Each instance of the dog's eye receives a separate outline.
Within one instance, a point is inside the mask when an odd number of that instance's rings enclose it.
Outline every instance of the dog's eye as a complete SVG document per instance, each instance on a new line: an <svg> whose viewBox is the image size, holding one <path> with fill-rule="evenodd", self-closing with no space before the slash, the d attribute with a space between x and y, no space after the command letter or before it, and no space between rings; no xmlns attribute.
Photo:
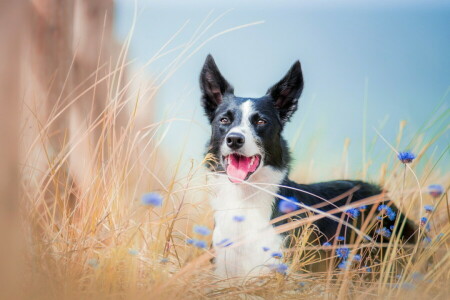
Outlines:
<svg viewBox="0 0 450 300"><path fill-rule="evenodd" d="M225 118L221 118L220 121L221 124L229 124L230 122L230 120L229 119L224 117Z"/></svg>
<svg viewBox="0 0 450 300"><path fill-rule="evenodd" d="M259 125L263 125L267 124L267 121L263 119L258 119L256 124Z"/></svg>

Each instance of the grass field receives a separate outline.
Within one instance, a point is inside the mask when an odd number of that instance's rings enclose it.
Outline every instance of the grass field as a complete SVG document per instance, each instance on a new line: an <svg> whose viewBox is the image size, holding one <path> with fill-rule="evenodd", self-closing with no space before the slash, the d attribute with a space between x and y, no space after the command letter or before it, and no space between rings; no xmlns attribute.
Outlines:
<svg viewBox="0 0 450 300"><path fill-rule="evenodd" d="M409 144L417 157L411 164L405 165L396 158L405 123L401 121L397 140L390 143L380 135L378 142L392 150L381 165L370 167L379 170L378 182L410 218L419 225L422 217L428 217L428 223L421 226L421 242L411 247L404 246L397 238L391 238L385 258L362 262L354 260L344 268L337 268L336 245L325 247L310 244L307 237L313 231L310 222L314 216L296 225L305 227L305 234L297 239L295 247L285 252L282 261L290 266L286 274L275 272L269 276L228 281L215 278L210 260L214 254L209 247L198 247L185 242L189 239L203 239L209 246L211 236L200 236L192 231L196 224L213 228L212 214L208 201L212 186L208 183L203 161L189 161L190 167L186 168L186 162L180 157L169 157L161 144L168 133L167 128L175 119L153 122L140 129L136 124L136 117L141 101L155 101L151 87L145 99L138 93L130 93L128 97L112 83L110 95L113 105L108 105L86 130L100 129L102 138L93 147L88 159L94 168L85 175L89 177L87 188L80 189L70 175L69 157L73 147L67 142L59 153L53 153L45 142L48 134L47 124L40 124L42 136L37 137L28 152L32 152L34 147L42 147L48 170L45 174L34 172L36 162L29 159L22 169L23 181L21 185L24 199L21 205L22 226L25 239L23 245L23 293L29 299L201 299L205 298L246 299L357 299L378 298L417 299L447 299L450 292L450 211L447 191L449 187L450 174L441 160L448 155L448 149L434 151L433 145L448 129L448 125L435 125L450 118L449 110L442 106L437 109L435 115L423 128L435 127L433 137L419 131ZM376 249L374 242L355 237L355 242L348 246L353 254ZM315 182L306 171L310 166L296 165L292 173L295 181L302 182ZM126 106L132 107L129 120L120 128L115 127L117 112ZM319 261L327 265L327 271L311 273L307 266ZM156 193L162 197L162 204L146 202L150 193ZM430 191L430 184L442 185L442 193ZM360 166L357 177L363 178L368 165ZM344 163L341 170L333 170L333 174L347 174ZM433 212L425 212L424 205L433 205ZM360 204L373 203L374 199L365 199ZM348 159L345 146L342 158Z"/></svg>

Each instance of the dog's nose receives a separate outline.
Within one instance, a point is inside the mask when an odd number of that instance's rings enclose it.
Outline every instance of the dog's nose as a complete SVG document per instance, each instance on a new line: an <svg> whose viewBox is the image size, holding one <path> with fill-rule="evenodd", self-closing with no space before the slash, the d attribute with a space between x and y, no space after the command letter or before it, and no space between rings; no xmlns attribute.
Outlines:
<svg viewBox="0 0 450 300"><path fill-rule="evenodd" d="M245 138L243 134L238 133L234 132L235 133L230 133L226 138L226 142L229 148L234 149L236 149L235 150L240 148L244 145L245 141Z"/></svg>

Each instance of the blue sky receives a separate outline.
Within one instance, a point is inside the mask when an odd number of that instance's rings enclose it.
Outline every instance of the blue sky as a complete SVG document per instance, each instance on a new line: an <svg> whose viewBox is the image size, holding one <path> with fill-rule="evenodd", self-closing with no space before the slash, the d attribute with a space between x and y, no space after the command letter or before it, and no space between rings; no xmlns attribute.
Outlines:
<svg viewBox="0 0 450 300"><path fill-rule="evenodd" d="M142 65L158 51L165 42L187 22L184 28L168 48L186 43L209 13L209 23L223 13L227 13L209 29L196 45L219 32L237 26L259 21L264 23L224 34L208 42L187 60L164 85L157 97L157 110L153 113L158 118L164 113L181 118L193 118L197 121L188 132L186 123L173 124L164 145L173 154L177 155L187 133L190 137L185 150L185 158L201 158L208 133L207 121L200 110L198 80L199 71L207 54L212 53L223 74L235 88L235 93L240 96L261 96L273 84L281 78L295 60L301 60L305 81L305 87L298 111L284 133L289 141L298 140L293 150L296 163L304 166L314 159L318 179L327 179L330 173L326 171L340 162L345 137L350 139L351 170L358 170L362 159L363 123L366 127L366 150L376 134L373 128L377 128L390 142L394 142L400 120L407 120L404 140L398 150L415 147L409 143L424 122L437 115L434 109L441 104L438 114L449 108L449 95L444 98L450 86L450 3L443 1L371 1L344 1L336 2L322 1L205 1L148 1L142 0L138 2L138 17L131 45L130 58L136 60L136 65ZM116 11L116 34L122 40L129 31L133 20L134 1L119 0ZM372 153L366 155L375 161L372 171L378 173L378 167L390 151L383 142L377 141ZM155 76L177 55L177 51L153 63L146 69L149 76ZM424 132L426 141L449 123L448 114L440 123ZM449 134L445 133L430 151L442 152L449 143ZM367 102L366 115L364 119L364 98ZM442 167L448 169L448 158ZM169 110L175 106L178 111Z"/></svg>

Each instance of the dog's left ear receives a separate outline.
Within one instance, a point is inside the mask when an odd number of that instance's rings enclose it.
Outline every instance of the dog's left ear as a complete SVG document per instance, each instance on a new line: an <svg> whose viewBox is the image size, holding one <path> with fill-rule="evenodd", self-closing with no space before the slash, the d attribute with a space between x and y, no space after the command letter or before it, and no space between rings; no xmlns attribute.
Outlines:
<svg viewBox="0 0 450 300"><path fill-rule="evenodd" d="M212 56L209 54L206 59L200 75L200 84L202 95L202 104L205 110L205 112L211 122L213 120L215 111L218 106L223 101L223 97L227 94L233 94L234 90L232 86L225 79L220 72Z"/></svg>
<svg viewBox="0 0 450 300"><path fill-rule="evenodd" d="M298 100L302 92L304 84L300 61L296 61L292 66L286 75L278 83L273 86L267 91L267 95L270 95L273 99L275 108L278 110L280 118L283 124L287 122L295 111L297 110Z"/></svg>

